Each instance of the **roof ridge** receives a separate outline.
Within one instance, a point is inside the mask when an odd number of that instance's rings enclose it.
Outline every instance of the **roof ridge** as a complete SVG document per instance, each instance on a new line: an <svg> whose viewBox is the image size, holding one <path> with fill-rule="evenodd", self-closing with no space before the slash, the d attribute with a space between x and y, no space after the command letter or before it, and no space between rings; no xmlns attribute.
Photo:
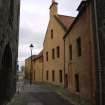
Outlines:
<svg viewBox="0 0 105 105"><path fill-rule="evenodd" d="M66 26L65 26L61 20L56 16L55 17L55 18L60 24L63 28L65 30L67 30Z"/></svg>
<svg viewBox="0 0 105 105"><path fill-rule="evenodd" d="M35 58L32 59L35 60L42 56L43 56L43 50L39 52L35 57Z"/></svg>
<svg viewBox="0 0 105 105"><path fill-rule="evenodd" d="M62 16L74 18L76 17L66 15L62 15L58 14L58 16Z"/></svg>

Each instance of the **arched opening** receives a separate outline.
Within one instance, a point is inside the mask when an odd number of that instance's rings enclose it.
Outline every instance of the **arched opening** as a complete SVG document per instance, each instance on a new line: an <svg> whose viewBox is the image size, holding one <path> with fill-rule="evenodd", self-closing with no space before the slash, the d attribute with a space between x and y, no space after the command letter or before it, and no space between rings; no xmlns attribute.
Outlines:
<svg viewBox="0 0 105 105"><path fill-rule="evenodd" d="M0 100L1 102L0 103L3 103L9 100L11 96L11 82L12 78L11 80L12 74L11 76L12 72L12 58L11 47L10 49L9 44L7 44L4 51L2 58L1 74L0 77Z"/></svg>

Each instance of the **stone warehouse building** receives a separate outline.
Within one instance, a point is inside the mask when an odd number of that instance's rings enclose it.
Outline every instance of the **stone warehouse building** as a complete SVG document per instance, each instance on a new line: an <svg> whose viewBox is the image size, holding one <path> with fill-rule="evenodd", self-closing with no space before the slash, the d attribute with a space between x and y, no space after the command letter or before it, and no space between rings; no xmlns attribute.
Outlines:
<svg viewBox="0 0 105 105"><path fill-rule="evenodd" d="M95 64L94 43L93 36L92 19L92 5L90 1L82 1L77 10L79 11L79 13L77 17L75 19L73 23L69 28L69 29L64 37L65 47L65 75L67 75L68 79L68 87L71 93L78 95L93 102L93 103L95 102L96 82L96 78L95 74L96 74L95 68Z"/></svg>
<svg viewBox="0 0 105 105"><path fill-rule="evenodd" d="M41 82L43 78L43 51L42 51L37 55L33 55L32 58L32 63L31 61L31 57L27 58L25 61L25 79L30 80L31 79L33 83L36 82ZM31 62L32 64L32 69L31 66ZM31 73L31 74L30 75L30 73ZM30 76L31 76L31 77L30 78Z"/></svg>
<svg viewBox="0 0 105 105"><path fill-rule="evenodd" d="M30 62L31 62L28 57L26 60L25 58L25 79L29 80L30 77L29 76L30 66Z"/></svg>
<svg viewBox="0 0 105 105"><path fill-rule="evenodd" d="M17 63L18 49L18 42L19 26L19 20L20 4L20 0L0 0L0 105L2 105L6 102L10 101L11 97L14 95L16 88L16 67Z"/></svg>
<svg viewBox="0 0 105 105"><path fill-rule="evenodd" d="M43 78L43 52L42 50L39 54L34 57L33 62L33 77L32 78L33 82L42 82Z"/></svg>
<svg viewBox="0 0 105 105"><path fill-rule="evenodd" d="M43 80L46 82L51 83L57 85L64 85L64 42L63 37L65 33L73 21L74 19L74 17L67 16L61 15L58 14L58 3L53 0L52 1L52 3L50 7L50 18L47 29L43 45L44 46L43 53L44 60L43 63L44 63L43 66L44 71L43 72Z"/></svg>
<svg viewBox="0 0 105 105"><path fill-rule="evenodd" d="M43 81L51 83L57 85L65 85L72 93L89 100L97 105L105 105L105 53L105 23L105 0L83 0L78 8L79 13L76 18L60 15L58 14L57 10L57 3L53 0L52 1L52 3L50 7L50 18L43 45L44 46L43 53Z"/></svg>
<svg viewBox="0 0 105 105"><path fill-rule="evenodd" d="M31 62L31 57L29 57L27 59L25 59L25 79L30 80L30 75L32 76L33 75L33 65L32 65L32 68L31 68L31 63L33 64L33 59L36 58L36 55L32 55L32 62ZM30 74L30 73L32 73ZM32 70L31 69L32 69ZM30 71L31 70L31 71Z"/></svg>
<svg viewBox="0 0 105 105"><path fill-rule="evenodd" d="M68 74L69 81L68 82L68 86L71 92L89 99L93 102L95 101L96 103L96 105L105 105L105 61L105 17L105 1L103 0L87 0L82 2L78 9L79 10L79 14L78 15L71 26L70 27L66 34L65 38L65 69Z"/></svg>

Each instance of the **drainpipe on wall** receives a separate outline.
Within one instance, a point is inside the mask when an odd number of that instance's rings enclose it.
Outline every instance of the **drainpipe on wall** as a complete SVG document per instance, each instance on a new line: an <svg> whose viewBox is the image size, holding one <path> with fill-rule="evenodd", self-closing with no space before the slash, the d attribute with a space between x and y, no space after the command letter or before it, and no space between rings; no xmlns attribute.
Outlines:
<svg viewBox="0 0 105 105"><path fill-rule="evenodd" d="M93 6L94 12L93 10L95 17L94 15L95 23L95 28L96 34L95 32L96 36L97 50L98 64L99 69L98 67L99 71L99 76L98 74L99 78L98 76L99 80L99 97L100 103L99 101L100 105L103 105L102 100L102 83L101 72L102 68L101 61L100 53L99 42L98 30L98 26L97 15L96 4L96 0L94 0L94 4L93 2L94 8ZM96 83L97 85L97 82ZM96 95L96 97L97 97L97 96Z"/></svg>

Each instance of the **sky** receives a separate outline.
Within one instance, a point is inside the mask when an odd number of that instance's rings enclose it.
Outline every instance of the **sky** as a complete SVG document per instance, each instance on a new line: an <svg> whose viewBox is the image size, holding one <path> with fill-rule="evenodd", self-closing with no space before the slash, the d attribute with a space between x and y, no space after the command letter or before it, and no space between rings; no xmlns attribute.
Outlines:
<svg viewBox="0 0 105 105"><path fill-rule="evenodd" d="M43 43L44 39L48 24L49 18L49 8L51 4L52 0L21 0L20 15L20 21L19 38L19 45L18 58L18 62L20 66L24 65L24 63L25 59L29 57L31 55L29 46L30 46L31 42L34 46L33 51L33 55L35 55L39 53L43 48ZM79 5L81 1L82 0L56 0L57 3L58 1L58 14L66 15L71 16L75 16L77 15L77 11L76 10Z"/></svg>

